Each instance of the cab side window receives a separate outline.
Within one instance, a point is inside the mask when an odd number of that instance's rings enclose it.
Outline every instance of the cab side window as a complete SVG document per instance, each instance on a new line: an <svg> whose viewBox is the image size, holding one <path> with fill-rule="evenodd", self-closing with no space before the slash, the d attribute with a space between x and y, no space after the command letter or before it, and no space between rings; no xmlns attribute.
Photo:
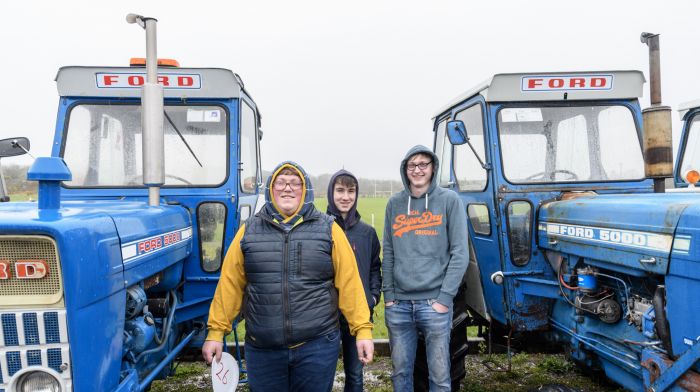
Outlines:
<svg viewBox="0 0 700 392"><path fill-rule="evenodd" d="M450 171L452 152L452 146L447 138L446 131L447 118L438 123L435 131L436 135L435 144L435 153L439 159L439 165L438 182L439 186L449 186L450 180Z"/></svg>
<svg viewBox="0 0 700 392"><path fill-rule="evenodd" d="M467 144L454 146L454 166L456 180L460 191L481 191L485 189L487 184L487 171L481 165ZM485 143L481 105L476 104L457 113L454 120L461 120L464 124L469 138L475 150L482 159L486 160L485 147Z"/></svg>
<svg viewBox="0 0 700 392"><path fill-rule="evenodd" d="M254 110L243 100L241 104L240 133L240 155L239 159L240 163L239 169L240 173L240 187L242 192L247 193L255 193L257 185L258 161L256 153L257 149L258 136L256 116Z"/></svg>

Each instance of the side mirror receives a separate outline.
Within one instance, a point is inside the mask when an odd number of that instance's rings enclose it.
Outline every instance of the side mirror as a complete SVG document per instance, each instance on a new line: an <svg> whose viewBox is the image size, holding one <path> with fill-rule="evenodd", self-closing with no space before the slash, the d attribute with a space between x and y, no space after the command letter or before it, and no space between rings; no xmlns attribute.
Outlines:
<svg viewBox="0 0 700 392"><path fill-rule="evenodd" d="M488 170L490 169L490 165L485 163L479 156L479 155L471 143L467 134L466 128L462 120L458 120L447 121L447 135L449 140L452 145L459 145L468 144L474 155L483 169Z"/></svg>
<svg viewBox="0 0 700 392"><path fill-rule="evenodd" d="M28 152L30 148L30 144L29 140L25 137L17 137L15 138L11 138L0 140L0 158L10 157L22 155Z"/></svg>
<svg viewBox="0 0 700 392"><path fill-rule="evenodd" d="M452 120L447 123L447 132L448 138L451 144L456 145L460 145L464 144L468 142L467 132L463 121L459 120Z"/></svg>

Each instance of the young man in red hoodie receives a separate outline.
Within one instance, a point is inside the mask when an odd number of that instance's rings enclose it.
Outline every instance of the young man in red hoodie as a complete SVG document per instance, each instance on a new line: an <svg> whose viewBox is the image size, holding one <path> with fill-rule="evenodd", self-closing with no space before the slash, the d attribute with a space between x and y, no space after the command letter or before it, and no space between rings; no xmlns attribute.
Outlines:
<svg viewBox="0 0 700 392"><path fill-rule="evenodd" d="M360 215L357 210L358 181L352 173L341 169L331 177L327 193L328 201L327 213L335 217L337 223L344 231L355 254L358 269L371 315L374 307L379 302L381 291L381 277L380 244L378 237L374 228L360 220ZM356 346L356 338L352 336L346 319L341 315L340 320L345 376L345 392L359 392L363 390L363 363L360 361Z"/></svg>

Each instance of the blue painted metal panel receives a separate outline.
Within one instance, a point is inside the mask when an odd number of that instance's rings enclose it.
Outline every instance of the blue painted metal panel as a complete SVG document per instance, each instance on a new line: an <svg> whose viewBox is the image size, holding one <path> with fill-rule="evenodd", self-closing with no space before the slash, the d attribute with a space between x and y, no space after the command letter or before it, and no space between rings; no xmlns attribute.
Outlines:
<svg viewBox="0 0 700 392"><path fill-rule="evenodd" d="M6 357L8 369L8 373L11 377L13 375L21 369L21 356L19 351L6 351Z"/></svg>
<svg viewBox="0 0 700 392"><path fill-rule="evenodd" d="M586 258L591 264L637 276L643 276L647 273L663 274L667 272L674 231L684 210L698 200L695 195L675 194L604 195L584 196L570 200L547 203L540 209L539 238L539 246Z"/></svg>
<svg viewBox="0 0 700 392"><path fill-rule="evenodd" d="M19 345L19 342L17 330L16 320L13 314L3 314L1 317L2 327L4 334L4 340L5 346L15 346Z"/></svg>
<svg viewBox="0 0 700 392"><path fill-rule="evenodd" d="M56 348L54 349L47 349L47 356L48 366L54 370L60 373L62 372L61 365L63 361L61 349Z"/></svg>
<svg viewBox="0 0 700 392"><path fill-rule="evenodd" d="M700 203L686 208L678 223L678 227L668 275L666 279L666 311L670 326L673 351L678 356L698 343L700 336L700 297L689 293L700 293ZM677 239L683 237L683 244Z"/></svg>
<svg viewBox="0 0 700 392"><path fill-rule="evenodd" d="M23 321L24 334L25 340L25 344L30 345L35 345L40 343L38 327L37 321L37 317L36 313L23 313L22 317Z"/></svg>
<svg viewBox="0 0 700 392"><path fill-rule="evenodd" d="M39 366L42 364L41 359L41 350L28 350L27 353L27 362L29 366L33 366L34 365Z"/></svg>
<svg viewBox="0 0 700 392"><path fill-rule="evenodd" d="M48 312L43 315L44 319L45 329L45 335L46 343L50 344L53 343L60 343L60 334L58 322L58 318L57 313L53 312Z"/></svg>

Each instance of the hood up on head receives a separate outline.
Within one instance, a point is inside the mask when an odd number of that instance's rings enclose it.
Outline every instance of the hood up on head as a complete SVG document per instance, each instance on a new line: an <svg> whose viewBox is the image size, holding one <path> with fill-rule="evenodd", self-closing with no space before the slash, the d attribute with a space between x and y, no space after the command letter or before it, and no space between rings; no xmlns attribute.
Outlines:
<svg viewBox="0 0 700 392"><path fill-rule="evenodd" d="M422 145L417 145L408 150L408 151L401 162L400 169L400 174L404 188L408 195L407 215L410 215L410 202L412 197L410 186L410 182L406 171L408 160L413 156L420 153L425 154L431 157L433 162L432 167L433 173L430 185L425 195L425 208L428 209L428 196L437 186L437 182L439 167L439 160L436 154L434 154L432 150Z"/></svg>
<svg viewBox="0 0 700 392"><path fill-rule="evenodd" d="M348 176L354 179L356 184L356 195L359 195L359 183L356 177L348 171L344 170L341 170L333 174L329 182L327 195L328 205L326 213L335 217L338 224L345 230L349 229L355 225L360 219L360 215L356 209L358 200L356 196L355 201L351 208L348 212L347 216L344 220L341 214L334 202L333 193L335 182L338 177L342 175Z"/></svg>
<svg viewBox="0 0 700 392"><path fill-rule="evenodd" d="M273 171L266 182L265 189L265 204L262 210L269 215L279 223L291 227L310 212L314 210L313 199L314 201L313 188L307 174L299 164L291 161L286 161L279 164ZM281 212L275 204L272 192L272 185L278 174L285 168L289 168L297 172L302 180L302 201L293 215L287 216Z"/></svg>

